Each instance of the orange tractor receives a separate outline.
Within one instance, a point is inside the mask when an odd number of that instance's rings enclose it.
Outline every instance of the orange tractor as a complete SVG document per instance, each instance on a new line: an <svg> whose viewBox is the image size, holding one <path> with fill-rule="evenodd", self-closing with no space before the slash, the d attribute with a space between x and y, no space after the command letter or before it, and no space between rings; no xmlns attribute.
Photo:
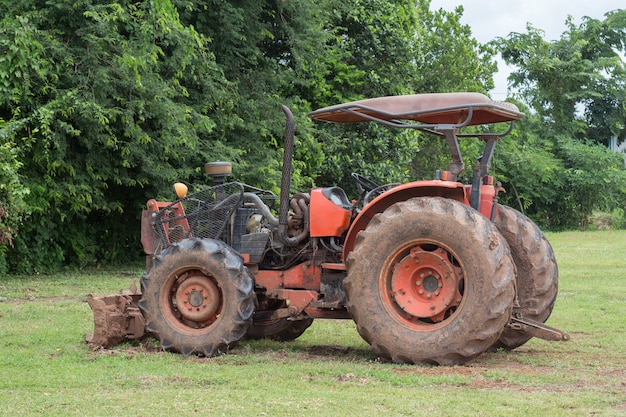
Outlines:
<svg viewBox="0 0 626 417"><path fill-rule="evenodd" d="M341 123L377 122L394 128L419 130L447 140L452 160L447 170L437 172L435 179L398 184L378 184L358 174L352 175L362 193L358 201L351 201L340 187L321 187L292 195L290 191L291 167L295 126L291 111L283 106L287 118L281 189L277 213L273 207L274 194L237 182L224 182L232 167L227 162L210 163L204 168L214 179L213 187L188 195L184 185L176 184L177 200L173 202L148 201L142 217L142 243L148 258L147 272L141 277L141 287L102 297L87 296L94 314L95 330L90 340L91 348L110 347L126 339L138 339L147 334L159 340L161 348L172 351L209 356L223 353L243 338L269 338L287 341L299 337L315 319L353 319L358 331L380 356L395 362L452 365L464 363L491 348L514 349L534 337L550 340L568 340L568 334L543 324L552 312L557 294L557 266L551 246L537 226L522 213L497 203L500 189L488 172L496 143L513 129L514 122L524 116L513 104L495 102L479 93L445 93L373 98L320 109L309 114L314 120ZM485 143L483 154L474 167L472 184L466 185L456 180L464 169L458 139L475 136ZM504 126L501 133L466 133L465 127L480 125Z"/></svg>

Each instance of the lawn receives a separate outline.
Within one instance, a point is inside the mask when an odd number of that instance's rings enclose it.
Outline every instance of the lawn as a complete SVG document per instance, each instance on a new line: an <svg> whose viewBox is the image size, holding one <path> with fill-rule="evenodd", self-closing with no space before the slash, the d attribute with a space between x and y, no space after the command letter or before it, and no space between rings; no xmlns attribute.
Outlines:
<svg viewBox="0 0 626 417"><path fill-rule="evenodd" d="M101 294L114 293L140 278L142 267L63 272L55 275L13 276L0 278L0 416L159 416L190 415L243 416L443 416L626 416L626 231L570 232L548 234L559 262L559 296L549 324L570 333L571 341L558 343L533 340L514 351L486 353L462 367L426 367L390 364L380 360L358 335L351 321L316 321L302 337L293 342L245 341L226 355L214 358L189 357L160 351L149 342L123 345L104 352L89 352L83 336L93 330L92 314L84 298L87 293Z"/></svg>

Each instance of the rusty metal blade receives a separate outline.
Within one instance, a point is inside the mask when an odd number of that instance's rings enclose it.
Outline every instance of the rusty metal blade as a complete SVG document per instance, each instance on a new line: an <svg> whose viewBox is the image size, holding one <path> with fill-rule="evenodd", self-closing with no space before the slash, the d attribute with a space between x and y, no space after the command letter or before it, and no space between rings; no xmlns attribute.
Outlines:
<svg viewBox="0 0 626 417"><path fill-rule="evenodd" d="M145 324L143 316L138 307L138 302L141 297L141 293L133 283L129 290L124 290L117 294L102 296L87 295L87 301L94 315L94 333L86 335L86 340L89 344L90 350L97 350L103 348L110 348L128 339L139 339L143 337Z"/></svg>

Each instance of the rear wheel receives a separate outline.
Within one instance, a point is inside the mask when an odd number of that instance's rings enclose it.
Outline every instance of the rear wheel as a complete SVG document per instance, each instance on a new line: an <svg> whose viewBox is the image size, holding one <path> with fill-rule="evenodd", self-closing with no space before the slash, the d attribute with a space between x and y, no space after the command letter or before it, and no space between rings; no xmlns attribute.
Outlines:
<svg viewBox="0 0 626 417"><path fill-rule="evenodd" d="M223 242L210 239L186 239L172 245L155 257L151 269L141 278L142 296L139 305L145 318L147 331L159 339L162 348L187 354L199 354L210 356L223 353L245 335L251 322L256 305L253 281L243 263L241 257Z"/></svg>
<svg viewBox="0 0 626 417"><path fill-rule="evenodd" d="M535 223L527 217L518 211L506 206L498 205L498 211L494 223L509 244L512 256L517 268L516 284L517 288L517 302L513 310L513 315L521 316L544 323L549 317L554 306L558 290L558 270L556 260L551 245ZM494 348L514 349L522 345L533 337L527 331L506 328L494 346Z"/></svg>
<svg viewBox="0 0 626 417"><path fill-rule="evenodd" d="M299 320L290 320L286 318L280 318L282 319L259 321L254 321L247 333L247 337L254 339L268 339L280 341L291 341L296 339L302 335L308 327L310 327L314 320L310 318Z"/></svg>
<svg viewBox="0 0 626 417"><path fill-rule="evenodd" d="M493 224L473 209L457 201L441 198L423 197L397 203L374 217L366 229L357 236L355 247L347 260L348 273L344 285L348 300L348 308L362 337L381 355L389 358L395 362L452 365L464 363L488 349L498 338L510 317L514 296L514 265L506 243Z"/></svg>
<svg viewBox="0 0 626 417"><path fill-rule="evenodd" d="M272 318L273 313L280 309L288 309L288 304L285 300L269 299L263 294L257 294L259 306L253 320L252 324L248 330L246 337L252 339L270 339L280 341L289 341L297 339L313 322L312 318L306 317L300 320L293 320L291 317L287 318Z"/></svg>

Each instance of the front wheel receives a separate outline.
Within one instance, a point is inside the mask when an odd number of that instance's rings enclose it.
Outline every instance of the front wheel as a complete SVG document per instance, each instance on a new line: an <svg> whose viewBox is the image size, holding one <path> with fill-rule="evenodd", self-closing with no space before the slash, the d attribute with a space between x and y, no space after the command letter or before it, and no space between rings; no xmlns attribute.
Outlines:
<svg viewBox="0 0 626 417"><path fill-rule="evenodd" d="M484 352L497 340L510 318L514 297L514 282L515 268L507 245L495 226L475 210L457 201L443 198L423 197L397 203L374 217L366 229L357 236L355 248L346 261L348 271L344 286L348 300L348 309L356 323L358 332L381 355L395 362L451 365L462 364Z"/></svg>
<svg viewBox="0 0 626 417"><path fill-rule="evenodd" d="M159 339L161 347L165 349L180 352L186 355L197 354L212 356L223 353L246 334L256 307L256 298L253 280L244 266L241 257L223 242L215 240L193 238L174 243L157 256L148 272L141 278L142 296L139 305L145 319L147 332Z"/></svg>

